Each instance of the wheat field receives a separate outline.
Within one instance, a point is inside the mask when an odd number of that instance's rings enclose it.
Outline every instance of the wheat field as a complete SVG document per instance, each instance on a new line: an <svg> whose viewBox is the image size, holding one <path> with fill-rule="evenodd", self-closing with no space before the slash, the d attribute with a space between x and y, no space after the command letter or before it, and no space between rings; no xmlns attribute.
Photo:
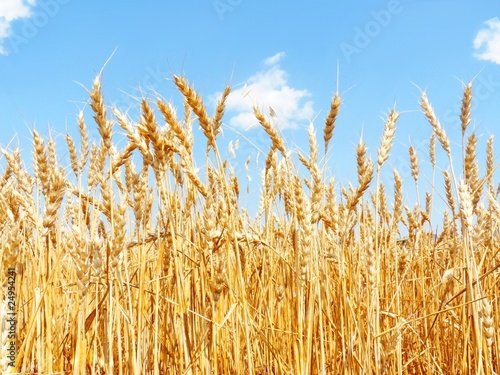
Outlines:
<svg viewBox="0 0 500 375"><path fill-rule="evenodd" d="M477 158L477 135L467 127L471 121L472 83L465 85L461 108L462 154L453 156L449 139L424 91L419 103L430 130L428 161L445 182L432 191L421 191L422 202L405 203L401 173L393 169L394 186L383 186L380 172L387 166L400 114L395 108L388 112L376 157L372 160L362 139L355 149L358 179L344 187L326 176L326 157L342 104L340 93L334 93L319 139L313 127L308 128L309 153L292 151L268 114L255 106L254 115L271 144L262 167L257 215L250 215L240 202L240 180L218 145L229 86L224 90L213 115L209 115L201 97L184 77L172 77L185 106L180 117L171 103L162 100L140 100L140 118L134 121L125 112L104 103L99 75L91 89L88 109L100 138L91 140L83 112L76 120L79 138L45 139L34 129L32 133L32 160L23 161L19 149L3 149L0 188L1 327L0 366L1 373L41 374L499 374L500 208L492 137L488 140L484 165ZM199 125L206 139L195 139L207 151L204 165L195 165L193 129ZM408 160L415 185L422 176L416 150L410 146ZM430 220L437 195L447 203L438 222ZM449 160L446 169L436 167L436 152ZM68 163L57 151L56 143L66 143ZM6 323L15 312L15 326ZM427 228L441 228L435 234Z"/></svg>

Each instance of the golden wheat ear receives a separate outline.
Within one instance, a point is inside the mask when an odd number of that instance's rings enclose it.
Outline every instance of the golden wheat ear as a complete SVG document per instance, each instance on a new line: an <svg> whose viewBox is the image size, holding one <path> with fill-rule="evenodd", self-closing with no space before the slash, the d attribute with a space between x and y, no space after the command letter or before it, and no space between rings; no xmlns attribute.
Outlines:
<svg viewBox="0 0 500 375"><path fill-rule="evenodd" d="M333 97L331 103L330 110L325 120L324 134L325 154L326 155L328 151L329 142L333 136L333 132L335 127L335 123L340 110L341 102L341 98L337 91Z"/></svg>

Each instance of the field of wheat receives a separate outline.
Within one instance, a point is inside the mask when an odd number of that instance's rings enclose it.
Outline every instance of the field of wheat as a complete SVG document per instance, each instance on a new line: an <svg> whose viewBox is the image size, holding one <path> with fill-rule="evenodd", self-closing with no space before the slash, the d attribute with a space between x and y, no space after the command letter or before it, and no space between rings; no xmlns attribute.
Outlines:
<svg viewBox="0 0 500 375"><path fill-rule="evenodd" d="M471 119L472 84L465 85L460 116L463 146L462 155L452 155L449 140L424 91L419 103L430 130L429 162L445 183L430 192L419 192L426 201L408 206L403 199L403 181L397 170L393 171L394 186L383 186L380 176L392 149L399 113L395 108L388 113L373 162L362 139L356 148L358 181L343 187L325 175L325 157L342 106L340 94L334 93L319 142L313 126L308 129L309 153L292 152L266 112L254 107L255 118L271 141L261 173L261 192L256 216L240 204L240 182L229 161L222 157L218 144L229 85L223 93L211 117L202 99L184 77L174 76L173 81L184 101L183 115L178 117L173 105L161 99L140 101L140 118L134 121L125 113L104 103L99 75L91 88L88 109L101 138L91 140L83 112L76 120L80 138L46 139L32 131L32 161L23 161L19 149L2 149L0 189L1 328L0 365L2 373L45 374L499 374L500 313L499 304L500 266L500 210L492 136L487 143L486 158L480 174L476 133L467 129ZM206 139L195 140L207 152L204 165L195 165L193 129L199 125ZM434 197L439 194L447 204L438 222L430 223ZM415 149L410 146L408 161L413 179L417 184L420 166ZM67 166L57 152L56 141L67 143ZM436 151L448 159L447 169L436 168ZM126 135L126 141L115 141L118 132ZM436 234L425 228L442 228Z"/></svg>

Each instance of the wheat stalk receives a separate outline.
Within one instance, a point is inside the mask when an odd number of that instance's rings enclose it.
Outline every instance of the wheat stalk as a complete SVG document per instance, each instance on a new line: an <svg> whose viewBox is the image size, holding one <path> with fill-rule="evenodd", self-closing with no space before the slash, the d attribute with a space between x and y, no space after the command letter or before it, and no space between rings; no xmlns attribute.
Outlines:
<svg viewBox="0 0 500 375"><path fill-rule="evenodd" d="M94 119L98 127L99 134L101 135L103 147L105 150L109 150L111 148L112 126L111 122L107 120L106 110L104 106L104 99L102 94L101 89L100 77L98 76L94 81L93 86L91 92L90 90L91 107L94 112Z"/></svg>
<svg viewBox="0 0 500 375"><path fill-rule="evenodd" d="M434 112L433 108L429 102L427 96L425 92L422 92L421 97L421 106L423 110L426 117L433 128L436 135L439 140L441 145L443 149L450 158L451 156L450 143L446 135L445 130L441 126Z"/></svg>
<svg viewBox="0 0 500 375"><path fill-rule="evenodd" d="M341 102L341 98L337 91L333 96L331 103L330 110L325 120L324 136L325 148L325 155L327 154L328 148L329 143L333 135L334 127L335 129L335 124L338 114L340 110Z"/></svg>
<svg viewBox="0 0 500 375"><path fill-rule="evenodd" d="M226 87L211 119L200 96L183 77L173 78L182 96L185 111L179 119L172 103L143 98L127 113L113 108L114 119L108 119L98 76L90 93L90 109L100 135L93 142L81 111L75 118L80 137L74 137L71 128L64 137L68 155L57 155L56 138L43 138L38 131L32 131L32 167L24 165L20 149L0 151L0 248L1 270L14 265L18 273L16 296L18 353L13 371L20 373L247 373L466 373L473 369L491 374L498 366L496 347L499 320L494 293L497 285L500 209L497 199L493 137L486 144L485 178L479 176L480 143L474 131L465 137L472 114L470 84L465 87L461 115L463 180L455 182L450 143L424 93L419 105L433 128L427 156L433 171L431 189L421 190L424 174L414 146L409 147L410 174L416 184L416 201L403 192L404 169L394 169L390 187L381 172L392 150L399 113L393 108L386 118L375 165L371 159L363 139L356 146L357 184L329 177L326 155L321 169L318 165L318 145L313 125L308 126L309 155L291 151L273 123L280 118L271 108L269 119L254 107L255 116L273 143L266 154L250 145L237 151L252 156L240 165L238 157L227 160L216 151L230 89ZM333 95L323 134L327 154L341 104L339 93ZM434 145L438 139L450 162L441 187L433 182L437 161ZM196 118L213 152L201 157L195 150L192 126ZM241 182L241 174L252 169L262 155L265 159L261 169L262 185ZM435 197L441 197L448 208L439 219ZM113 137L110 127L117 122L125 137ZM2 278L1 302L8 291ZM229 155L239 148L233 140L229 147ZM370 190L375 166L377 170L375 186ZM425 193L425 201L421 206L418 195ZM255 201L256 215L248 213ZM332 158L334 165L345 160ZM5 335L0 347L5 352Z"/></svg>
<svg viewBox="0 0 500 375"><path fill-rule="evenodd" d="M177 87L182 94L185 98L186 102L193 111L197 117L204 134L207 139L207 143L209 147L215 147L215 138L217 134L216 129L214 129L212 120L209 117L204 106L203 101L196 91L188 84L185 78L174 75L174 81Z"/></svg>
<svg viewBox="0 0 500 375"><path fill-rule="evenodd" d="M492 194L494 190L493 181L493 176L495 168L494 165L494 147L493 145L494 137L492 134L487 141L486 158L486 166L485 179L487 183L488 187L488 189Z"/></svg>
<svg viewBox="0 0 500 375"><path fill-rule="evenodd" d="M399 113L393 108L390 112L384 125L384 131L382 137L380 146L378 150L378 168L380 169L387 159L388 159L390 150L395 136L396 123L399 117Z"/></svg>
<svg viewBox="0 0 500 375"><path fill-rule="evenodd" d="M461 112L460 116L462 133L462 137L464 137L467 128L470 123L471 110L472 104L472 84L470 81L464 88L464 92L462 102Z"/></svg>
<svg viewBox="0 0 500 375"><path fill-rule="evenodd" d="M409 146L409 153L411 168L411 173L416 185L418 185L419 165L418 158L415 150L413 146Z"/></svg>
<svg viewBox="0 0 500 375"><path fill-rule="evenodd" d="M258 108L258 107L254 106L253 111L256 118L269 136L272 142L273 146L281 152L284 157L286 157L285 149L283 140L279 135L277 131L264 116Z"/></svg>

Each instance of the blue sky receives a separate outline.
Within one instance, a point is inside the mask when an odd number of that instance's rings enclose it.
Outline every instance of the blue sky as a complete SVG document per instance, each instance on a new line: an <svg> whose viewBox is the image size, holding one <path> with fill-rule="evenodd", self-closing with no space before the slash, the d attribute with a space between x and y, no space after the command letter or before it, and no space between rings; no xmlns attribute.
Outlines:
<svg viewBox="0 0 500 375"><path fill-rule="evenodd" d="M226 115L222 145L239 138L241 142L234 165L241 166L250 155L254 168L258 153L255 147L266 153L269 143L248 112L254 102L266 112L270 104L277 114L276 125L281 129L290 149L307 151L307 126L313 120L321 145L324 120L333 94L338 87L343 103L328 154L328 170L341 185L356 181L355 146L362 135L374 160L382 132L384 117L394 105L401 112L391 157L383 173L384 181L391 186L392 167L397 168L406 180L411 180L408 168L408 146L413 143L422 162L422 181L432 176L426 167L428 139L432 130L419 108L420 87L425 90L454 146L455 158L460 159L460 126L458 120L463 83L474 78L474 112L470 130L475 129L479 138L480 157L490 134L500 135L500 9L497 1L428 0L348 1L308 0L286 2L275 0L173 0L169 1L107 0L1 0L0 8L0 145L5 148L19 147L28 158L31 151L30 129L36 128L41 134L54 136L64 146L63 133L76 134L76 117L83 108L90 119L90 110L85 105L93 79L112 55L103 72L103 87L106 103L137 114L137 98L141 93L155 99L155 92L172 101L182 116L180 96L171 79L172 74L184 74L212 110L217 95L228 82L233 88ZM202 153L205 147L202 133L196 130L195 137ZM96 140L98 135L90 120L87 124ZM447 168L446 159L439 158L439 168ZM411 195L412 185L407 183L406 188Z"/></svg>

